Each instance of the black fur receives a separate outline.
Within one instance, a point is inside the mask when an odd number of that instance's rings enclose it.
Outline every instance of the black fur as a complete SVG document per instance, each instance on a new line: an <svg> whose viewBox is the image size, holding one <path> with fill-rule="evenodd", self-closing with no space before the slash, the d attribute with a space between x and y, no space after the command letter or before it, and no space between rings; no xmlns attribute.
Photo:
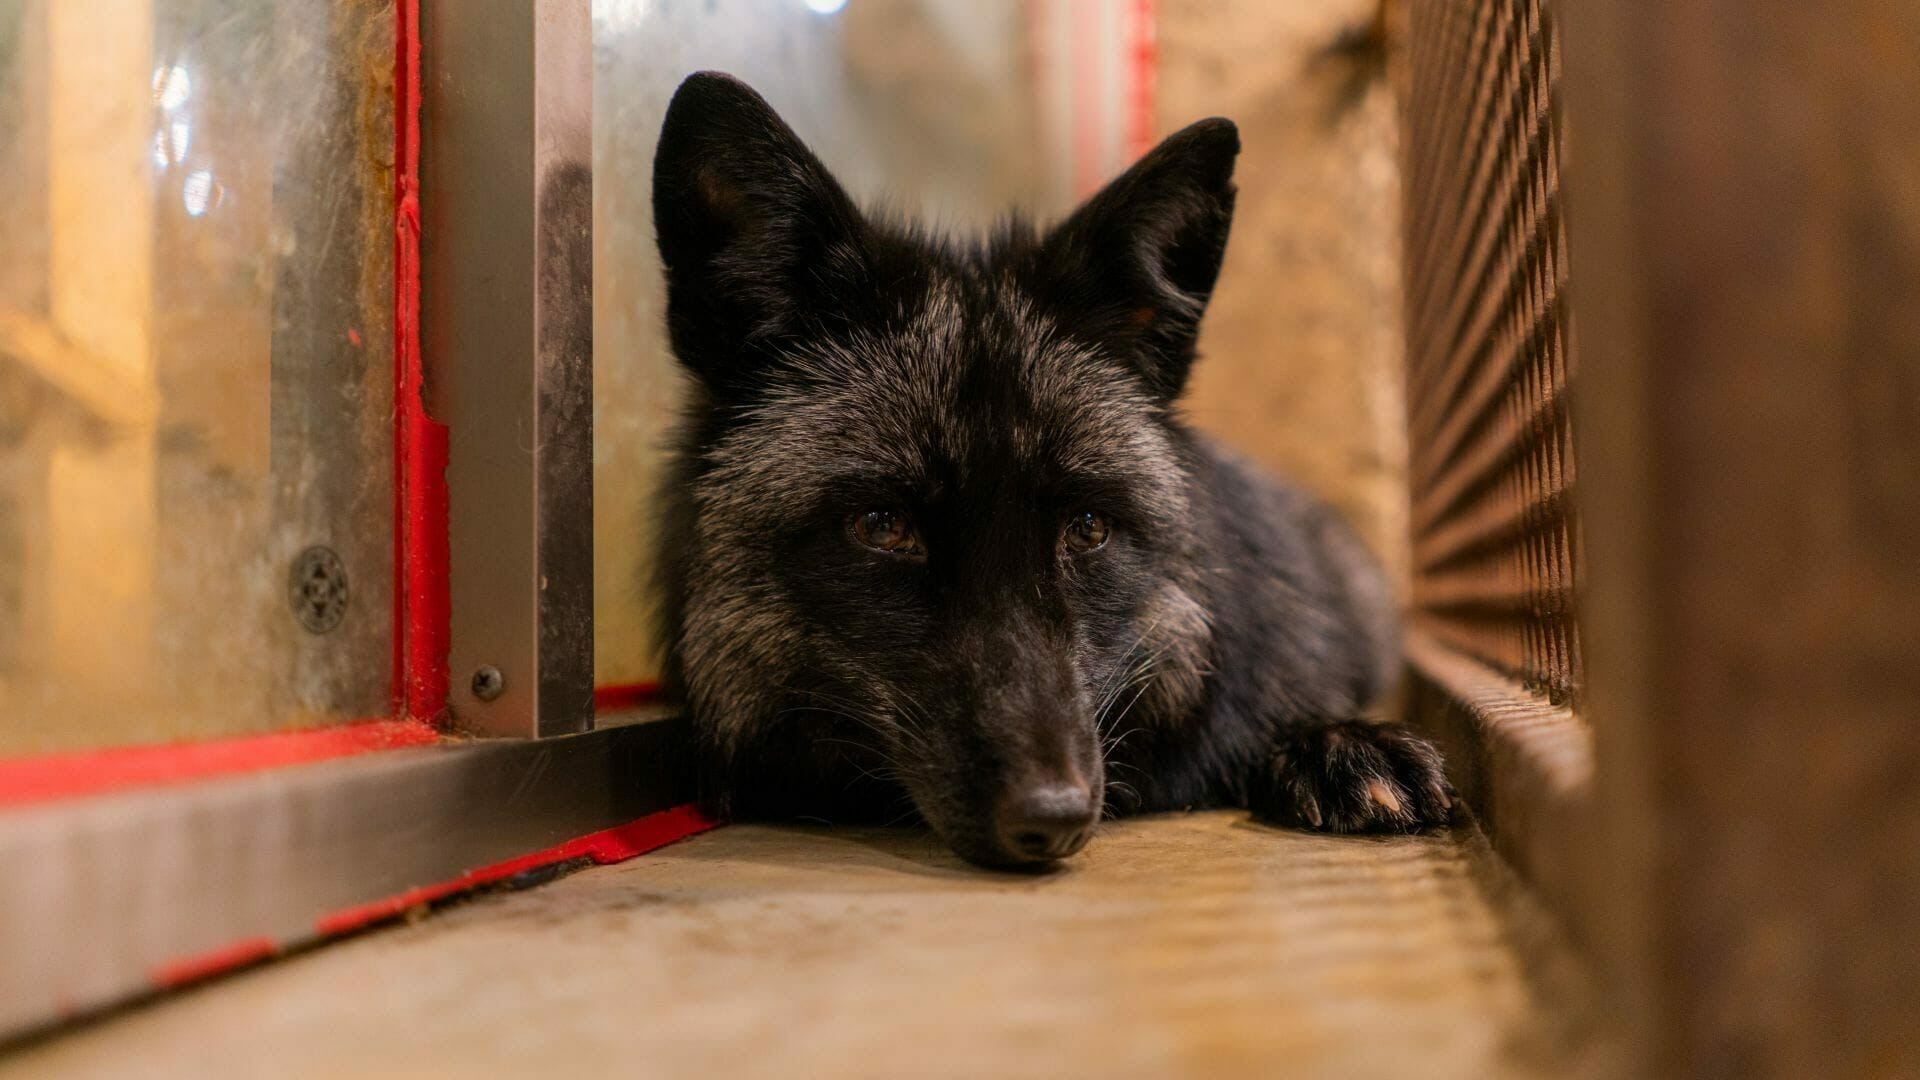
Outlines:
<svg viewBox="0 0 1920 1080"><path fill-rule="evenodd" d="M938 238L863 213L757 93L727 75L700 73L683 83L668 111L655 165L654 214L668 284L671 343L694 384L660 502L666 510L658 567L669 687L691 711L704 763L704 796L718 813L839 820L921 816L965 857L997 866L1047 860L1078 848L1092 813L1243 805L1270 819L1341 831L1417 828L1445 823L1452 803L1437 753L1406 728L1357 720L1397 665L1395 616L1378 568L1325 504L1262 475L1188 430L1175 412L1228 237L1238 136L1231 121L1207 119L1178 132L1050 232L1013 222L979 245ZM920 547L902 554L870 548L855 525L872 509L913 520ZM1089 510L1111 526L1104 548L1072 555L1063 528Z"/></svg>

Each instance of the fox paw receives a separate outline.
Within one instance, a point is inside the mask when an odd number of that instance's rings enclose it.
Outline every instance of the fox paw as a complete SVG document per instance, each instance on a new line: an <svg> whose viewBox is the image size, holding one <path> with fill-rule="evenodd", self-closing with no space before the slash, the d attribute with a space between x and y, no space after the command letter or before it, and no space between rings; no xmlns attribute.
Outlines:
<svg viewBox="0 0 1920 1080"><path fill-rule="evenodd" d="M1445 825L1450 822L1455 794L1445 775L1442 758L1432 744L1403 726L1348 722L1283 734L1271 757L1250 788L1250 808L1260 817L1279 823L1338 833L1395 831L1408 832Z"/></svg>

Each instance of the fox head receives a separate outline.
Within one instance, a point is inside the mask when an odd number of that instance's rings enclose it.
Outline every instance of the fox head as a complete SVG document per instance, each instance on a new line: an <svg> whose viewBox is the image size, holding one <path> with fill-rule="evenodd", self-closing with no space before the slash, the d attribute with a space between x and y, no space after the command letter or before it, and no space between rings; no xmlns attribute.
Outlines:
<svg viewBox="0 0 1920 1080"><path fill-rule="evenodd" d="M1077 852L1125 777L1106 777L1107 746L1197 705L1211 644L1193 552L1207 540L1190 504L1193 443L1172 412L1194 358L1195 333L1224 256L1233 203L1237 129L1226 119L1203 120L1173 135L1051 230L1012 224L978 245L940 239L866 215L759 94L727 75L701 72L684 81L670 104L655 159L653 203L673 350L693 383L674 468L661 495L667 518L660 565L670 684L684 697L711 770L709 797L738 811L804 798L829 807L894 793L967 859L990 865L1040 864Z"/></svg>

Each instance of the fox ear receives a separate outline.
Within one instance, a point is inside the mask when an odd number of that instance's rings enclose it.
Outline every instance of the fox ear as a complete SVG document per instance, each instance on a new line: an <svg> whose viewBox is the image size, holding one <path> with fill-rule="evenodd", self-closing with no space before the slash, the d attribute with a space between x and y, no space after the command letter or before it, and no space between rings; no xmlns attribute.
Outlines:
<svg viewBox="0 0 1920 1080"><path fill-rule="evenodd" d="M817 158L758 93L728 74L701 71L683 81L669 104L654 162L653 205L656 239L667 276L669 329L675 352L686 367L716 389L750 376L771 343L800 330L829 306L870 283L866 225L852 201Z"/></svg>
<svg viewBox="0 0 1920 1080"><path fill-rule="evenodd" d="M1042 248L1041 288L1059 309L1103 341L1120 341L1148 387L1168 401L1180 395L1192 363L1199 322L1216 281L1226 246L1235 196L1231 173L1240 147L1236 126L1227 119L1201 120L1172 135L1090 199L1048 236Z"/></svg>

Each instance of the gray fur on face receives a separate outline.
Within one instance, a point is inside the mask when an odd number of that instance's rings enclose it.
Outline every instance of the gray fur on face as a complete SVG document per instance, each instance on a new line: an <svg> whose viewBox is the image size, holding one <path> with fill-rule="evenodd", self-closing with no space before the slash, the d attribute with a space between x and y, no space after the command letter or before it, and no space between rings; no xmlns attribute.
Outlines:
<svg viewBox="0 0 1920 1080"><path fill-rule="evenodd" d="M764 712L768 687L791 685L801 659L813 655L807 621L764 570L769 554L758 541L802 527L831 482L852 473L923 483L942 471L963 485L970 481L972 425L961 423L971 329L954 299L954 283L941 278L898 331L857 333L844 341L795 343L757 402L736 412L728 431L703 453L699 481L690 494L697 509L681 650L689 676L687 689L721 746L732 746L742 727ZM1153 510L1154 526L1175 537L1188 512L1185 476L1166 430L1162 409L1111 362L1065 337L1008 283L991 288L999 306L988 312L990 338L1020 343L1020 351L1005 358L1019 408L998 419L991 436L1008 444L1015 468L1126 475L1138 484L1141 504ZM1155 700L1170 704L1194 696L1205 661L1206 621L1197 603L1172 582L1138 618L1140 652L1156 656Z"/></svg>

